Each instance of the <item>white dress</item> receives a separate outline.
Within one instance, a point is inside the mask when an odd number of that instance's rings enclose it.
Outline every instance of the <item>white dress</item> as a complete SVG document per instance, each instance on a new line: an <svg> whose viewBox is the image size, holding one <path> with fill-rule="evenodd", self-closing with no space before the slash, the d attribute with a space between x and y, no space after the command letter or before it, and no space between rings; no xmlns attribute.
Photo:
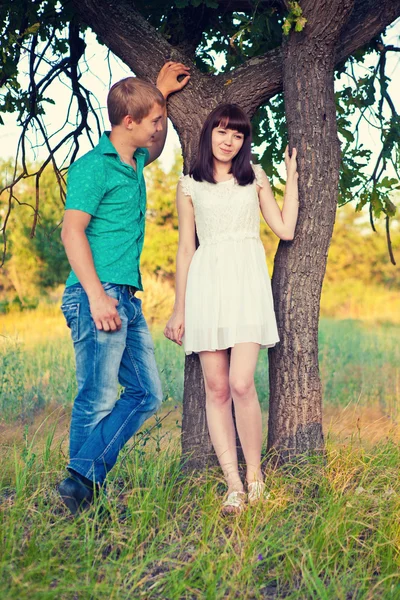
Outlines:
<svg viewBox="0 0 400 600"><path fill-rule="evenodd" d="M183 193L191 197L193 203L199 246L192 259L188 274L185 301L185 332L183 340L186 353L225 349L244 342L256 342L264 348L274 346L279 340L274 309L270 278L267 268L265 252L259 235L260 223L260 212L257 185L264 185L266 176L260 165L253 165L257 180L246 186L239 186L234 179L214 184L196 181L187 174L180 179Z"/></svg>

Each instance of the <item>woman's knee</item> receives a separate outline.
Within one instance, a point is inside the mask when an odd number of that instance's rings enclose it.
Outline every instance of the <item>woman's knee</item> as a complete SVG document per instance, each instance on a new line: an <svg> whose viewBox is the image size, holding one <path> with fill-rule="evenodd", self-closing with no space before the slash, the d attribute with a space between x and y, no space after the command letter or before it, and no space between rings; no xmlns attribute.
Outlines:
<svg viewBox="0 0 400 600"><path fill-rule="evenodd" d="M220 405L224 404L230 401L231 397L231 394L228 381L211 380L206 382L206 392L207 400Z"/></svg>
<svg viewBox="0 0 400 600"><path fill-rule="evenodd" d="M254 378L238 377L232 377L230 381L230 387L232 394L233 398L245 398L252 394L255 388L254 382Z"/></svg>

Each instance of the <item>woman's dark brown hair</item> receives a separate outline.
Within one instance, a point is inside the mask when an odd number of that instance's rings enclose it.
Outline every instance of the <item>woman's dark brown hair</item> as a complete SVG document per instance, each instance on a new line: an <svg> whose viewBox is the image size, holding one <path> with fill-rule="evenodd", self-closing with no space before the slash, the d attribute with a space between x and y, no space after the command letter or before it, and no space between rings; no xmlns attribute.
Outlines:
<svg viewBox="0 0 400 600"><path fill-rule="evenodd" d="M237 131L244 135L243 145L238 153L232 160L231 172L239 185L247 185L253 182L255 177L253 169L250 162L251 156L251 124L249 118L239 106L235 104L223 104L216 107L208 116L201 131L198 151L196 159L190 173L196 181L206 181L211 183L215 183L213 168L212 137L213 128L220 127Z"/></svg>

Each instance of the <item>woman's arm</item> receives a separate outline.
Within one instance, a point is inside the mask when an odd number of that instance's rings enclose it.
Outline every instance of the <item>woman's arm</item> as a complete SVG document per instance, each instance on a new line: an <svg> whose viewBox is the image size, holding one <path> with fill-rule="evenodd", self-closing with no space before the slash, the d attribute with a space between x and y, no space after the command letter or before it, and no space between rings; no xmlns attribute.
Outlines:
<svg viewBox="0 0 400 600"><path fill-rule="evenodd" d="M298 178L296 157L297 153L294 147L290 158L288 148L285 149L285 162L287 173L287 179L285 188L284 201L283 207L281 211L275 199L267 177L263 171L262 178L262 187L260 187L258 192L261 211L265 220L274 233L282 240L293 240L298 214Z"/></svg>
<svg viewBox="0 0 400 600"><path fill-rule="evenodd" d="M184 332L185 297L187 278L189 267L196 248L195 243L195 226L194 211L191 198L184 193L180 182L177 189L177 207L179 227L179 241L176 262L175 293L175 302L173 312L164 330L164 335L169 339L181 345Z"/></svg>

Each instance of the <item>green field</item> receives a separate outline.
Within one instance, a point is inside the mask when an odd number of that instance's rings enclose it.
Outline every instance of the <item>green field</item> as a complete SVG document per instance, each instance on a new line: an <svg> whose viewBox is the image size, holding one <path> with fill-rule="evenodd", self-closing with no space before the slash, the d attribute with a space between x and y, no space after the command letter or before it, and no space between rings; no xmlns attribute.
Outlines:
<svg viewBox="0 0 400 600"><path fill-rule="evenodd" d="M2 468L0 478L0 599L103 599L287 599L400 599L400 513L399 448L400 330L398 326L322 319L320 329L320 367L324 390L324 427L327 443L326 462L317 459L265 474L271 496L264 504L236 518L220 519L219 508L224 489L218 470L189 478L181 473L179 461L179 440L183 378L183 351L153 331L165 395L165 407L132 442L110 476L108 499L99 499L93 512L72 520L59 501L54 486L62 478L67 454L68 419L75 391L73 357L68 332L56 308L0 316L0 455ZM257 385L264 412L268 407L267 352L261 353L257 373ZM111 517L106 521L98 514L106 503Z"/></svg>

